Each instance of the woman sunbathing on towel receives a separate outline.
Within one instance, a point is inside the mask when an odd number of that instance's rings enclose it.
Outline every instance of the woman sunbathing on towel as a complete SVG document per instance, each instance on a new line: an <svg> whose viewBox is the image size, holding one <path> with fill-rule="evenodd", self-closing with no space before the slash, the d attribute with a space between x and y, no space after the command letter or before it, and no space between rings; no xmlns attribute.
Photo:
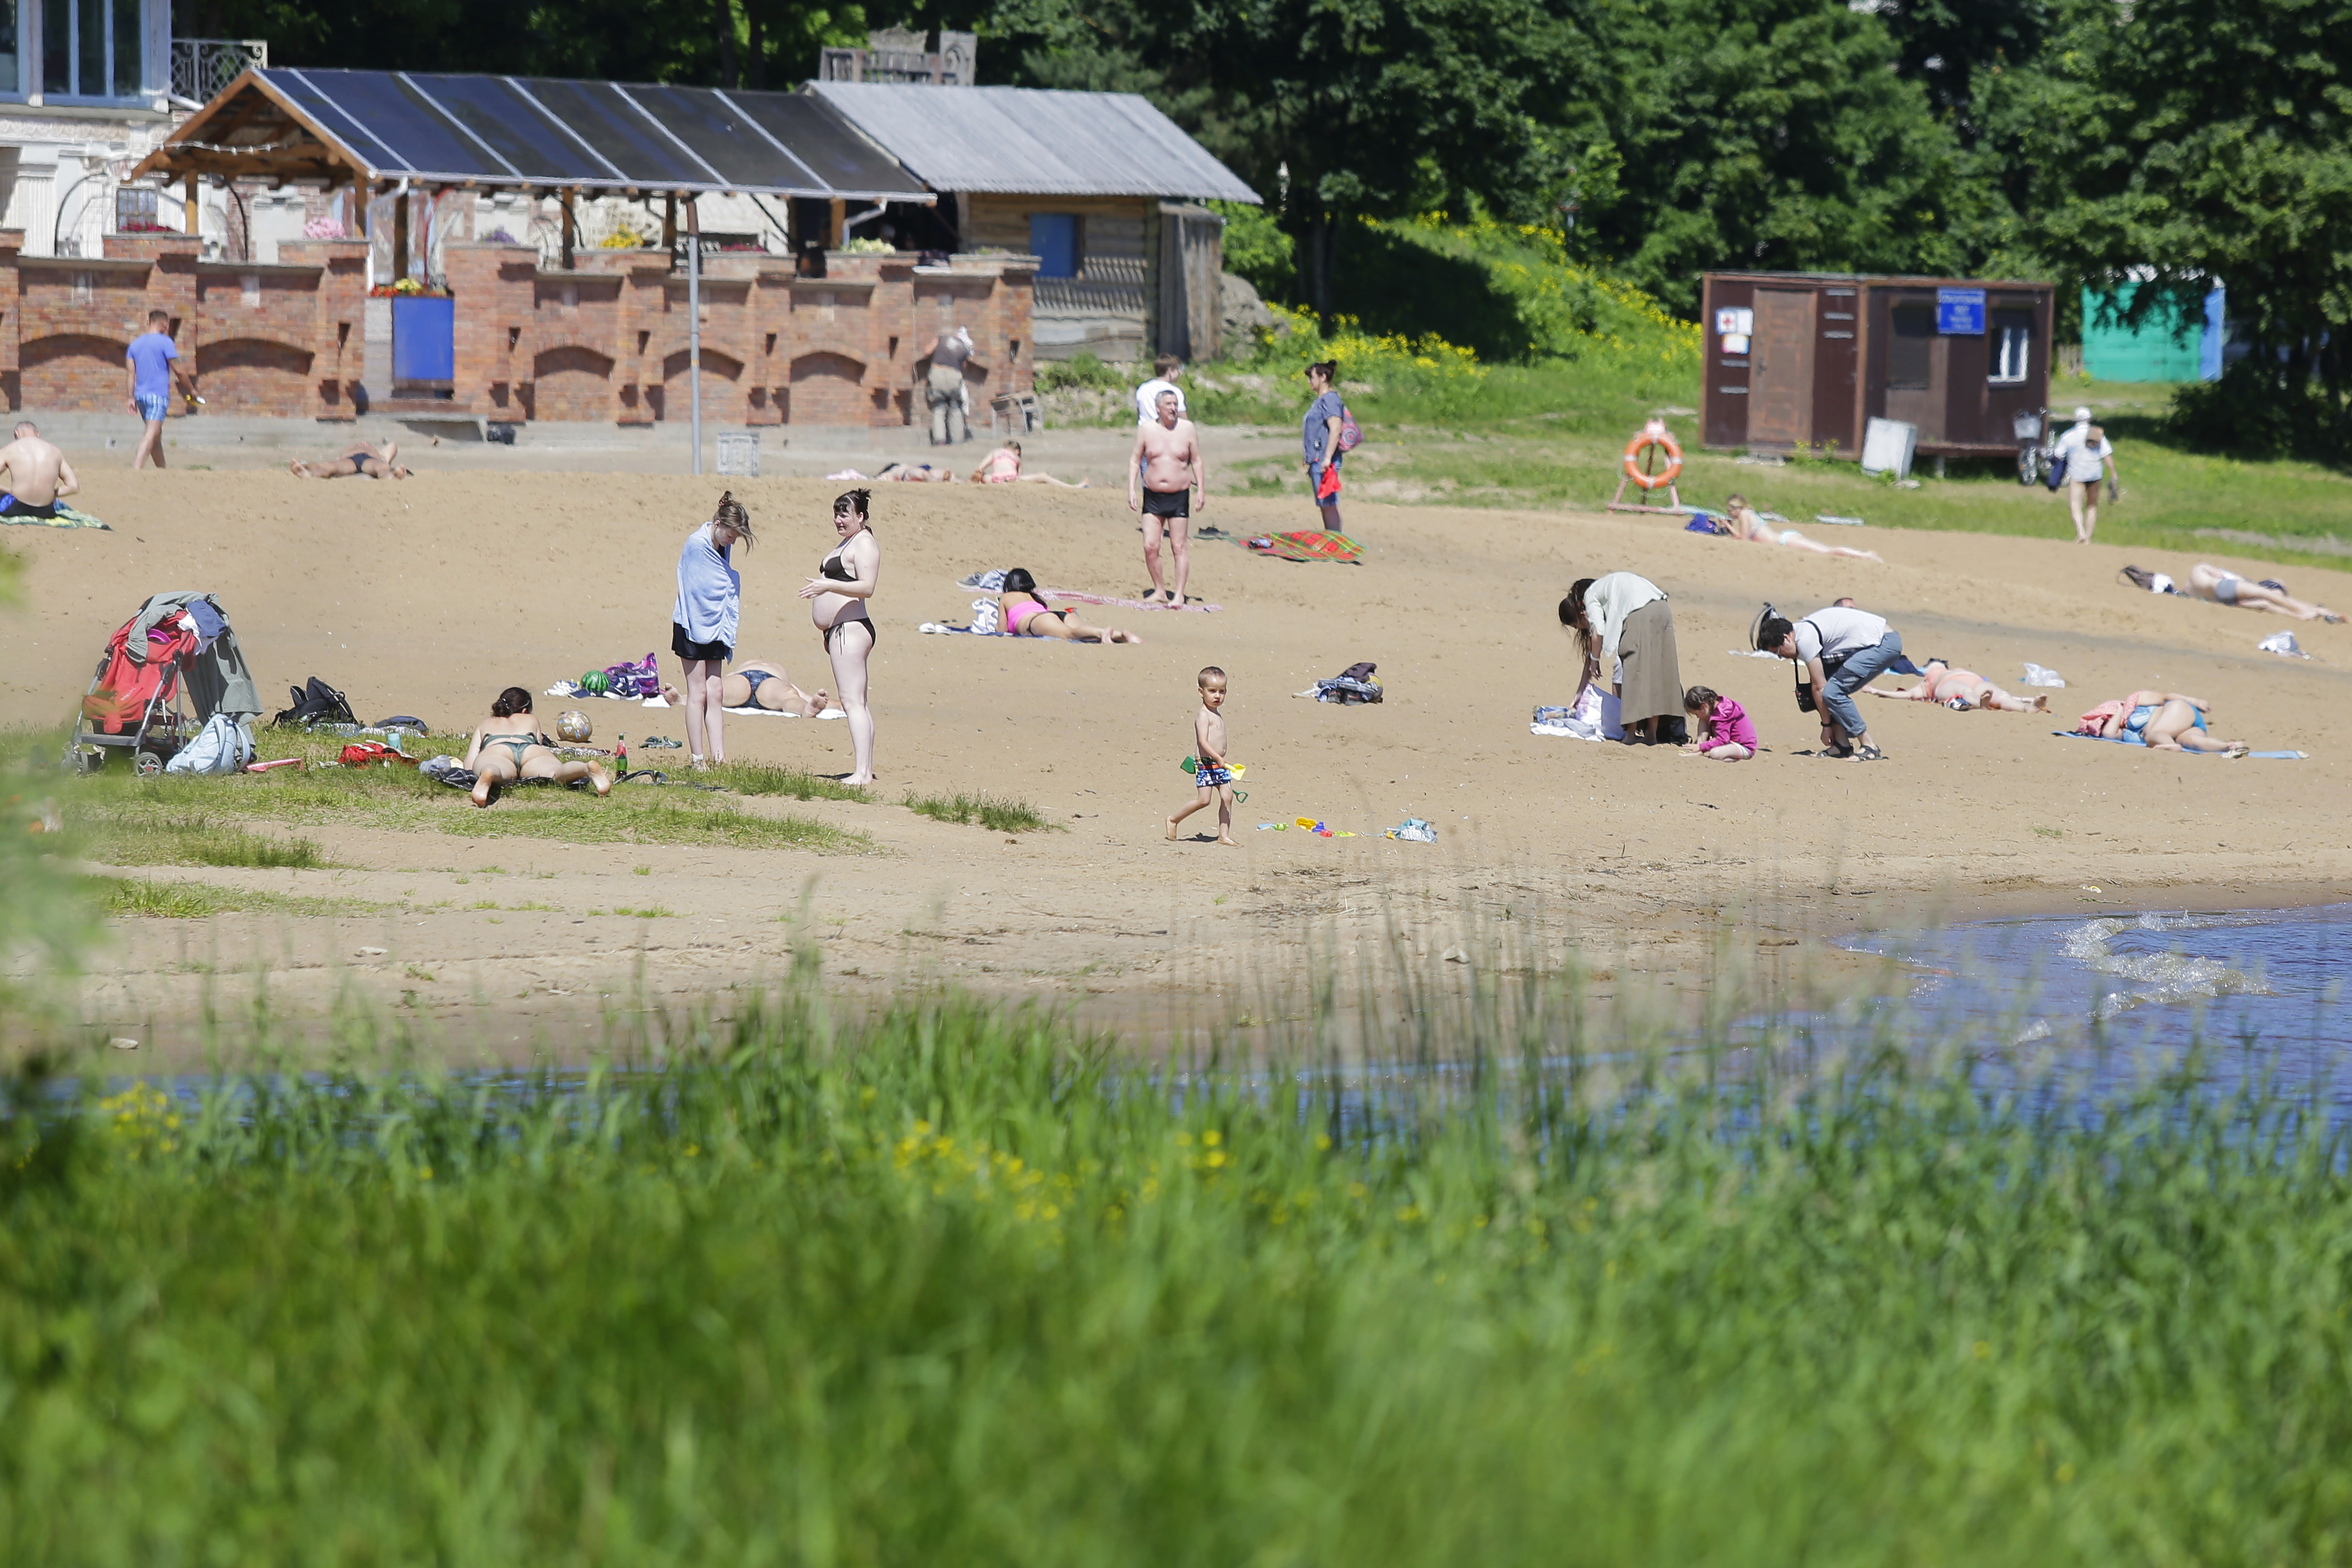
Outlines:
<svg viewBox="0 0 2352 1568"><path fill-rule="evenodd" d="M1016 568L1007 570L999 603L1003 612L1003 624L1009 634L1058 638L1072 642L1141 643L1142 639L1134 633L1114 629L1091 627L1078 622L1073 610L1049 608L1039 595L1034 578L1026 569Z"/></svg>
<svg viewBox="0 0 2352 1568"><path fill-rule="evenodd" d="M345 476L404 479L412 471L396 464L397 444L388 440L378 445L358 441L345 456L320 462L290 461L289 470L295 476L329 479Z"/></svg>
<svg viewBox="0 0 2352 1568"><path fill-rule="evenodd" d="M2208 733L2206 723L2207 704L2189 695L2141 689L2124 698L2103 703L2083 715L2077 731L2111 739L2137 737L2150 748L2221 753L2233 758L2245 756L2251 748L2243 742L2223 742Z"/></svg>
<svg viewBox="0 0 2352 1568"><path fill-rule="evenodd" d="M873 477L877 481L932 483L958 483L958 476L953 470L926 463L909 465L894 462L884 465Z"/></svg>
<svg viewBox="0 0 2352 1568"><path fill-rule="evenodd" d="M987 455L971 476L971 482L977 484L1008 484L1017 482L1044 482L1068 488L1090 488L1088 482L1072 484L1045 474L1026 474L1023 472L1023 450L1018 441L1009 441Z"/></svg>
<svg viewBox="0 0 2352 1568"><path fill-rule="evenodd" d="M1861 688L1861 694L1882 697L1932 702L1963 711L1972 708L1989 708L2012 712L2048 712L2048 695L2038 695L2031 700L2012 695L1974 672L1953 668L1941 659L1929 659L1923 664L1920 683L1909 689L1884 690L1870 686Z"/></svg>
<svg viewBox="0 0 2352 1568"><path fill-rule="evenodd" d="M2342 622L2345 617L2329 610L2292 598L2282 586L2269 581L2252 581L2223 569L2201 562L2191 568L2186 587L2190 595L2229 606L2279 613L2303 621L2318 620L2333 623Z"/></svg>
<svg viewBox="0 0 2352 1568"><path fill-rule="evenodd" d="M470 797L477 807L488 807L499 786L542 779L566 784L583 779L590 779L598 797L607 796L612 787L611 776L596 763L562 758L539 731L531 713L531 695L523 688L507 688L492 705L488 720L476 730L461 766L478 776Z"/></svg>
<svg viewBox="0 0 2352 1568"><path fill-rule="evenodd" d="M761 660L739 661L734 669L720 678L721 705L728 709L752 707L805 717L814 717L835 704L822 687L813 696L790 682L782 665ZM684 698L675 686L665 685L661 687L662 697L674 706L683 706Z"/></svg>
<svg viewBox="0 0 2352 1568"><path fill-rule="evenodd" d="M1727 523L1717 523L1717 533L1748 542L1779 545L1829 556L1867 559L1884 564L1883 558L1874 551L1826 545L1813 541L1793 528L1778 529L1764 520L1742 495L1734 494L1727 498Z"/></svg>

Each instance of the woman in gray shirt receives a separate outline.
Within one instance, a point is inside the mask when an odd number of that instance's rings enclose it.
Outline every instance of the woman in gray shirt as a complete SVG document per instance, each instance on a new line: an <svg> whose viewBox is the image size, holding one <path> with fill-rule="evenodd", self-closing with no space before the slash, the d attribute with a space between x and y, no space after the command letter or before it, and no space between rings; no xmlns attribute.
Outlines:
<svg viewBox="0 0 2352 1568"><path fill-rule="evenodd" d="M1345 406L1335 388L1336 362L1326 361L1309 365L1305 372L1315 397L1302 422L1303 450L1307 474L1326 529L1334 532L1343 531L1338 498L1340 487L1339 468L1343 454L1339 445L1339 434L1345 419Z"/></svg>

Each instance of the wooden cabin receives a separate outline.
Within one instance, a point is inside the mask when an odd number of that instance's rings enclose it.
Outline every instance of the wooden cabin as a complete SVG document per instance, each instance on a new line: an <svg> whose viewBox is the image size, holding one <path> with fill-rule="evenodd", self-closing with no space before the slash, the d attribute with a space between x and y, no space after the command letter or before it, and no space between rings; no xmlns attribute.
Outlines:
<svg viewBox="0 0 2352 1568"><path fill-rule="evenodd" d="M1027 254L1036 257L1033 329L1039 360L1069 359L1083 351L1109 361L1131 361L1168 351L1189 361L1213 358L1219 350L1223 221L1199 202L1212 198L1256 204L1256 193L1139 95L1002 88L954 88L900 83L816 81L806 89L938 195L937 220L948 227L940 246L964 252Z"/></svg>
<svg viewBox="0 0 2352 1568"><path fill-rule="evenodd" d="M1870 418L1907 422L1917 428L1916 452L1925 456L2008 455L2016 450L2012 416L2048 404L2054 286L2037 282L1833 274L1724 272L1705 274L1702 311L1706 357L1702 398L1702 443L1709 448L1823 452L1859 457Z"/></svg>

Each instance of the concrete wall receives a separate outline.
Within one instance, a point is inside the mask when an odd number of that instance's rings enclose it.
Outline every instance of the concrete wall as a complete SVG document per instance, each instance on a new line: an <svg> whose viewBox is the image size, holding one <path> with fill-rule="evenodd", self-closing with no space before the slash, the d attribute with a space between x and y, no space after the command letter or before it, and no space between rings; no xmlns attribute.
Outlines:
<svg viewBox="0 0 2352 1568"><path fill-rule="evenodd" d="M209 404L219 412L339 420L390 392L367 383L366 241L278 241L278 264L199 261L199 241L181 235L108 235L104 258L26 257L21 232L0 231L0 392L11 410L118 410L125 399L124 350L160 307ZM966 371L976 412L997 392L1031 390L1035 346L1031 298L1035 258L1025 255L959 256L946 267L919 267L914 254L828 255L826 278L800 277L787 258L745 253L709 257L701 296L703 416L719 424L906 424L921 412L915 391L934 338L962 325L978 345ZM640 425L688 415L688 282L658 250L582 251L574 272L543 271L532 246L450 242L446 272L457 301L454 392L447 411L508 420L562 420Z"/></svg>

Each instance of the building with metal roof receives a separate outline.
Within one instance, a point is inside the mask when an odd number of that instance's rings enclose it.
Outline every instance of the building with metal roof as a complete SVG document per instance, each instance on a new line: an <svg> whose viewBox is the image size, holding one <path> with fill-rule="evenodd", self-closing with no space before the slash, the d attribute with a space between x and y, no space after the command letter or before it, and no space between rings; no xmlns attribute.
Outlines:
<svg viewBox="0 0 2352 1568"><path fill-rule="evenodd" d="M1218 352L1223 223L1199 201L1259 202L1255 191L1138 94L837 81L814 81L805 89L941 198L940 218L951 218L956 248L1024 251L1039 256L1034 309L1037 355L1051 360L1089 351L1107 361L1127 361L1171 351L1189 360Z"/></svg>

